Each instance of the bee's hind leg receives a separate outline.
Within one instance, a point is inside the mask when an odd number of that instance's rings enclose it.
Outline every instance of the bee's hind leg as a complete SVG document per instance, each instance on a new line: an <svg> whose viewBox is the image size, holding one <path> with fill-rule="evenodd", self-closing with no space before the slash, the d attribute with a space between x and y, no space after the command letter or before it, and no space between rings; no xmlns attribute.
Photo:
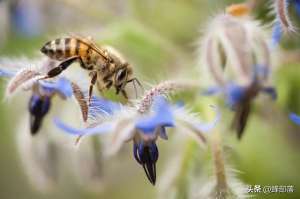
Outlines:
<svg viewBox="0 0 300 199"><path fill-rule="evenodd" d="M91 78L90 86L89 89L89 93L88 104L90 104L91 99L93 91L93 88L97 81L97 72L95 71L90 72L89 74Z"/></svg>
<svg viewBox="0 0 300 199"><path fill-rule="evenodd" d="M78 56L73 56L75 57L71 57L67 59L62 62L56 67L55 67L49 71L48 72L46 77L44 78L50 78L54 77L58 75L68 68L71 64L78 60L79 60L81 64L82 62L82 61L80 57Z"/></svg>

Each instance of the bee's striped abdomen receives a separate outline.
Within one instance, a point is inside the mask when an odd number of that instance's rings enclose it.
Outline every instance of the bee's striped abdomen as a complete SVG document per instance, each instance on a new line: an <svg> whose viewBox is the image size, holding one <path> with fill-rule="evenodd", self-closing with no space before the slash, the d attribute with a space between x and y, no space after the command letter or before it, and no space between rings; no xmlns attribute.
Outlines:
<svg viewBox="0 0 300 199"><path fill-rule="evenodd" d="M89 47L81 42L75 38L63 38L59 39L56 39L48 42L42 47L41 52L53 59L61 61L67 58L78 55L81 56L85 56Z"/></svg>

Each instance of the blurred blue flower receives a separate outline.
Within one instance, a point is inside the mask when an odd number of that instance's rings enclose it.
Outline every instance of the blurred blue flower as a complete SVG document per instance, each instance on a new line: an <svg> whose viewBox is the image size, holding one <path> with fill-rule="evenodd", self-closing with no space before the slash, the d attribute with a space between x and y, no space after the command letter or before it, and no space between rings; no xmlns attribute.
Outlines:
<svg viewBox="0 0 300 199"><path fill-rule="evenodd" d="M290 120L294 122L295 124L300 125L300 116L294 113L291 113L289 116Z"/></svg>
<svg viewBox="0 0 300 199"><path fill-rule="evenodd" d="M243 101L247 96L248 90L249 92L250 87L244 86L240 86L234 83L230 83L225 87L224 88L218 87L213 87L209 88L203 92L202 91L202 95L207 95L224 94L226 97L226 104L231 108L235 107L235 106ZM277 96L277 92L276 92L275 88L271 87L261 87L263 88L259 88L257 92L261 92L267 94L274 100L276 100Z"/></svg>
<svg viewBox="0 0 300 199"><path fill-rule="evenodd" d="M38 94L33 93L30 99L28 108L30 115L30 130L32 135L34 135L37 133L41 126L45 115L48 113L51 105L51 101L50 96L42 96Z"/></svg>
<svg viewBox="0 0 300 199"><path fill-rule="evenodd" d="M269 68L265 66L256 65L252 68L254 68L253 73L252 82L250 85L246 86L241 86L236 83L232 82L227 83L227 85L223 86L224 87L218 86L210 87L202 92L201 94L204 95L212 95L221 94L225 95L226 99L226 102L229 107L233 108L238 104L242 102L247 98L254 98L260 92L267 94L274 100L276 100L277 96L276 89L273 87L261 85L264 84L260 81L268 78L269 72Z"/></svg>
<svg viewBox="0 0 300 199"><path fill-rule="evenodd" d="M11 71L12 70L7 70L0 68L0 77L7 77L5 78L11 77L15 75L15 72Z"/></svg>
<svg viewBox="0 0 300 199"><path fill-rule="evenodd" d="M295 9L298 16L300 17L300 0L294 0L295 5Z"/></svg>
<svg viewBox="0 0 300 199"><path fill-rule="evenodd" d="M33 2L29 2L24 0L20 0L15 2L15 4L13 4L12 13L12 20L14 27L20 35L21 34L27 36L35 36L41 33L42 25L42 19L43 19L41 10L38 4L37 4Z"/></svg>
<svg viewBox="0 0 300 199"><path fill-rule="evenodd" d="M11 69L6 69L0 68L0 77L12 78L11 81L16 82L20 85L30 82L30 86L32 93L32 95L29 101L28 110L30 114L30 124L32 136L33 135L37 134L42 124L42 121L49 111L51 106L51 98L57 94L64 99L72 97L75 92L70 81L63 77L60 78L53 81L43 80L35 80L34 75L27 78L23 78L24 72L27 71L35 72L34 70L29 69L26 71L26 69L20 71L22 72L15 71ZM21 79L24 82L17 81ZM32 78L35 81L31 82ZM36 73L37 75L40 73L36 72ZM16 83L11 83L14 84Z"/></svg>
<svg viewBox="0 0 300 199"><path fill-rule="evenodd" d="M49 111L51 106L51 101L52 97L56 94L60 94L63 98L68 98L72 96L73 92L71 84L71 82L64 78L61 78L56 81L47 81L41 80L36 83L39 89L39 91L37 92L33 90L33 92L29 102L29 106L28 108L30 115L30 123L31 131L32 135L33 135L37 134L42 124L42 122L44 118Z"/></svg>
<svg viewBox="0 0 300 199"><path fill-rule="evenodd" d="M263 93L269 95L274 100L278 97L275 89L273 87L265 86L264 83L267 78L269 74L269 70L268 67L257 65L253 67L253 73L252 80L250 84L241 86L233 82L230 82L224 85L217 86L211 87L204 91L201 95L208 95L223 94L225 97L226 104L233 110L235 111L235 115L233 119L232 126L236 131L239 138L241 138L242 135L247 123L251 108L251 103L256 97L259 93Z"/></svg>

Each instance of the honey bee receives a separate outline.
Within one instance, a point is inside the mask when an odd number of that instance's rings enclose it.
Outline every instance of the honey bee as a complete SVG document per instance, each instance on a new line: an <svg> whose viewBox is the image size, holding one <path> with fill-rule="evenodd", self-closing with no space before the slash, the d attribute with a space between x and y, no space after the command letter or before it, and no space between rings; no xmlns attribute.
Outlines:
<svg viewBox="0 0 300 199"><path fill-rule="evenodd" d="M78 62L82 68L90 71L89 75L91 78L89 89L89 101L90 103L94 85L97 84L98 90L101 92L109 89L113 86L116 90L116 94L122 93L125 98L128 99L125 87L127 83L132 82L136 92L136 87L135 82L142 87L138 79L132 77L133 73L132 67L125 60L120 54L120 53L110 46L103 46L99 47L93 42L91 38L69 37L65 38L60 38L47 42L41 49L40 51L52 59L62 61L59 65L48 72L45 78L51 78L58 75L69 67L74 62Z"/></svg>

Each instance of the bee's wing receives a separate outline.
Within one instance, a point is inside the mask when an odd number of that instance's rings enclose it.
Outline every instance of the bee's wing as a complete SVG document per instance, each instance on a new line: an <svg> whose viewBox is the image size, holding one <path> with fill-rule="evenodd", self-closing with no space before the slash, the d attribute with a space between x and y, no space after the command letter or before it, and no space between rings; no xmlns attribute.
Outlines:
<svg viewBox="0 0 300 199"><path fill-rule="evenodd" d="M93 41L91 37L84 37L76 35L71 36L83 43L89 46L96 52L104 58L108 60L109 58L106 54L104 49L101 48L96 45Z"/></svg>

